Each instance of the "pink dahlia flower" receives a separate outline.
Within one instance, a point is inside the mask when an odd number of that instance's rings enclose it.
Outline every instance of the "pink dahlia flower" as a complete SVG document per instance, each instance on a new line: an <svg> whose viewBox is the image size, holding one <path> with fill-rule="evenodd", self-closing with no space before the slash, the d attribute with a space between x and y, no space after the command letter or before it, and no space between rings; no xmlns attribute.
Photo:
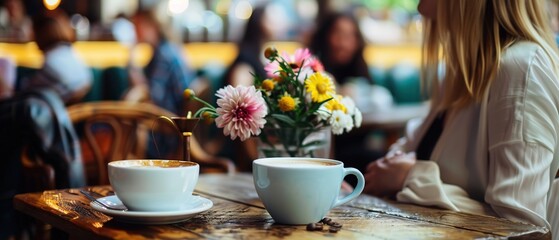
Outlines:
<svg viewBox="0 0 559 240"><path fill-rule="evenodd" d="M227 137L229 134L232 140L238 137L243 141L254 135L259 135L266 122L264 118L268 112L266 104L262 96L261 92L256 90L254 86L247 87L243 86L231 87L230 85L218 90L216 94L218 98L217 103L218 107L216 111L219 116L215 120L218 127L224 129L224 133Z"/></svg>

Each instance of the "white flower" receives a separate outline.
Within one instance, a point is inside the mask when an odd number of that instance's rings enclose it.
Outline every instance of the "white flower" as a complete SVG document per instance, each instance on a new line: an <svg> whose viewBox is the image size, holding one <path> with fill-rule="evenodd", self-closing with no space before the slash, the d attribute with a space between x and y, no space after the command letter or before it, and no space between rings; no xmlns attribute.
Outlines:
<svg viewBox="0 0 559 240"><path fill-rule="evenodd" d="M354 126L354 121L351 115L347 114L345 114L347 119L346 122L347 120L345 128L346 132L347 132L351 131Z"/></svg>
<svg viewBox="0 0 559 240"><path fill-rule="evenodd" d="M343 112L344 111L336 110L332 112L332 116L329 120L329 122L332 128L332 133L336 135L339 135L343 133L344 129L348 126L353 125L351 117Z"/></svg>
<svg viewBox="0 0 559 240"><path fill-rule="evenodd" d="M347 111L348 114L352 116L354 115L356 108L357 110L355 102L352 99L352 98L346 96L341 99L341 103L346 107Z"/></svg>
<svg viewBox="0 0 559 240"><path fill-rule="evenodd" d="M330 117L332 114L329 109L327 109L323 103L315 113L319 121L327 121Z"/></svg>
<svg viewBox="0 0 559 240"><path fill-rule="evenodd" d="M304 67L297 73L298 75L297 80L302 83L304 84L307 78L313 74L314 74L314 71L309 67Z"/></svg>
<svg viewBox="0 0 559 240"><path fill-rule="evenodd" d="M362 114L358 108L355 108L354 120L355 122L355 127L359 128L361 126L363 117L362 118Z"/></svg>

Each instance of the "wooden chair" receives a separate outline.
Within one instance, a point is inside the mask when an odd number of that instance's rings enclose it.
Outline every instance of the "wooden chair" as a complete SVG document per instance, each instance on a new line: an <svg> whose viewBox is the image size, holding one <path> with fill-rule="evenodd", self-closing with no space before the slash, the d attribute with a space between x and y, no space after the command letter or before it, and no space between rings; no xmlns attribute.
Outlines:
<svg viewBox="0 0 559 240"><path fill-rule="evenodd" d="M172 128L161 121L154 121L160 116L174 117L174 114L150 103L140 102L114 101L101 101L77 104L68 107L68 114L78 133L83 135L82 145L85 167L88 178L88 184L108 184L107 163L111 161L125 159L145 159L149 135L154 131L179 140L179 135ZM232 173L236 170L232 160L207 154L193 136L190 142L191 152L191 160L200 164L201 172L221 172ZM165 156L166 159L179 159L182 145L175 150L172 156ZM87 161L93 157L93 163Z"/></svg>

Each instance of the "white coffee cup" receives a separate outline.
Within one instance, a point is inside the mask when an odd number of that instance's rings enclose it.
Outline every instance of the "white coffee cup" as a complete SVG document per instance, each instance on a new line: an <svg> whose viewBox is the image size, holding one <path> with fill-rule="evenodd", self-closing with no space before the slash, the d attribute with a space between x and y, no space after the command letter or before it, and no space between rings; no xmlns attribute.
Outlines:
<svg viewBox="0 0 559 240"><path fill-rule="evenodd" d="M174 211L179 210L188 203L198 179L199 173L199 165L194 162L190 162L174 160L153 160L131 160L113 161L108 164L108 174L110 183L117 196L130 210L137 211Z"/></svg>
<svg viewBox="0 0 559 240"><path fill-rule="evenodd" d="M342 162L336 160L316 158L263 158L253 161L253 175L256 191L270 214L277 223L294 225L307 224L319 221L333 208L349 201L359 196L364 187L364 178L361 172L354 168L344 168ZM350 174L357 176L358 182L354 191L345 197L339 198L340 190L344 177Z"/></svg>

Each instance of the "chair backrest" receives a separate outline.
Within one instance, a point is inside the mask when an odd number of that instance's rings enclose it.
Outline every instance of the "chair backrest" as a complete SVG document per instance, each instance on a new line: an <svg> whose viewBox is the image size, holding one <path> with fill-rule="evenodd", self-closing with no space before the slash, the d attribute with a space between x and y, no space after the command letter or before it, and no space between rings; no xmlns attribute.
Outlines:
<svg viewBox="0 0 559 240"><path fill-rule="evenodd" d="M84 162L88 179L88 184L108 184L107 165L110 161L126 159L139 159L148 158L147 150L149 146L148 140L152 131L170 138L174 138L179 142L179 135L170 126L166 126L163 122L155 122L159 116L174 117L174 114L150 103L144 103L120 101L102 101L77 104L68 107L68 113L77 130L82 136L82 146L84 154ZM194 137L190 140L191 152L191 160L199 163L202 172L214 171L231 173L236 170L231 160L212 156L204 152ZM166 159L178 159L182 150L180 144L175 144L169 155L162 157Z"/></svg>

